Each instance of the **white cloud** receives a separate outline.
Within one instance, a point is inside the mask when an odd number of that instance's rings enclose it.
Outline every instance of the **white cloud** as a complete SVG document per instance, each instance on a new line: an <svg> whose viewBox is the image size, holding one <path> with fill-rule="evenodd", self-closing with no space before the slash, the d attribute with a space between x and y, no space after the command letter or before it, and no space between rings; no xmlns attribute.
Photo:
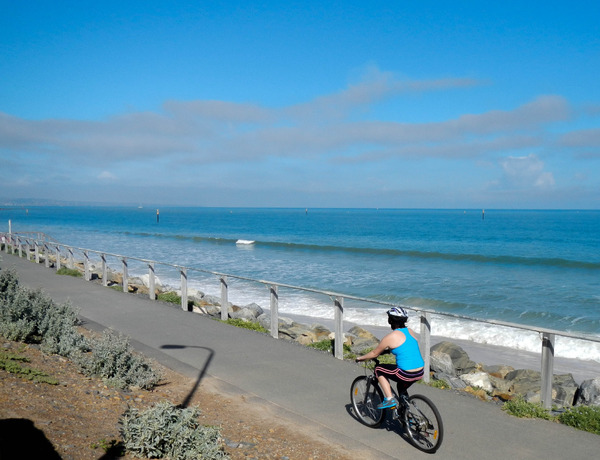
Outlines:
<svg viewBox="0 0 600 460"><path fill-rule="evenodd" d="M544 170L544 163L534 153L524 157L509 157L499 161L504 173L504 181L507 185L525 188L538 188L543 189L552 188L555 184L555 180L552 173Z"/></svg>
<svg viewBox="0 0 600 460"><path fill-rule="evenodd" d="M113 181L117 179L117 176L112 173L108 171L103 171L96 177L99 179L105 181Z"/></svg>

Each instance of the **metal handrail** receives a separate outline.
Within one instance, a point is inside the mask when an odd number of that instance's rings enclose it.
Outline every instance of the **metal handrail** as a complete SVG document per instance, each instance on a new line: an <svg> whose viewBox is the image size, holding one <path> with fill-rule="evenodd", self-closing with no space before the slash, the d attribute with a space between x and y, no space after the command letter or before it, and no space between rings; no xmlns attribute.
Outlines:
<svg viewBox="0 0 600 460"><path fill-rule="evenodd" d="M148 265L151 285L154 285L154 269L156 264L173 268L181 272L181 308L188 310L187 293L188 271L210 274L218 277L221 284L221 319L227 319L227 306L228 278L263 284L271 289L271 336L278 339L278 303L277 288L283 288L313 293L327 296L333 300L335 316L335 337L343 337L343 303L345 299L390 307L399 305L393 303L359 296L265 280L259 280L244 276L219 272L195 267L191 267L77 247L60 243L41 232L0 233L0 236L9 238L5 247L6 253L10 244L14 255L16 245L20 256L23 244L28 247L34 244L36 260L39 264L39 246L45 246L49 251L51 245L57 251L57 268L60 268L60 247L69 252L69 259L72 264L75 251L80 251L84 256L86 278L89 282L88 256L90 252L101 257L103 265L103 273L106 273L106 258L111 257L121 260L123 264L123 289L125 293L128 288L127 262L131 259ZM424 350L429 350L430 334L430 323L432 314L446 317L535 332L542 336L542 399L544 406L549 407L552 401L551 395L555 336L563 337L600 343L600 337L498 320L484 319L453 313L439 312L431 309L410 307L403 307L421 314L421 338ZM343 359L343 340L335 340L334 353L337 358ZM425 353L425 381L429 379L429 353ZM30 239L29 234L43 235L43 239ZM154 289L149 289L150 298L154 300ZM106 276L103 276L103 283L106 283Z"/></svg>

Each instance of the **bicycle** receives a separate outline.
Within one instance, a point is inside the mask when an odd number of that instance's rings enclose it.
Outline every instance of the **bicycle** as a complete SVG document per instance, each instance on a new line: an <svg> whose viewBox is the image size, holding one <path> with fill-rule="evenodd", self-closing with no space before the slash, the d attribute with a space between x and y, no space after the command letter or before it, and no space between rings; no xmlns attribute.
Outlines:
<svg viewBox="0 0 600 460"><path fill-rule="evenodd" d="M361 423L372 428L379 427L384 419L385 411L391 411L393 420L399 420L405 429L409 442L418 449L432 454L437 451L441 445L444 431L441 416L438 410L431 400L425 396L417 394L410 396L406 393L398 392L397 399L399 403L396 407L388 409L377 409L377 405L383 401L384 396L374 373L374 366L365 366L365 375L357 377L351 384L351 400L355 415ZM379 360L374 359L375 365L379 364Z"/></svg>

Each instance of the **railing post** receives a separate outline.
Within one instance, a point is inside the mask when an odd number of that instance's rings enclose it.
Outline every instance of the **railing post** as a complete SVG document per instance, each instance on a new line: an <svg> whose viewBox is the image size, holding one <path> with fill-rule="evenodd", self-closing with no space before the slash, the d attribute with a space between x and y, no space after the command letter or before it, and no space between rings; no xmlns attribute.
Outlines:
<svg viewBox="0 0 600 460"><path fill-rule="evenodd" d="M22 256L22 244L20 238L17 238L18 248L18 253L20 259Z"/></svg>
<svg viewBox="0 0 600 460"><path fill-rule="evenodd" d="M154 262L150 262L148 265L149 269L149 296L150 300L155 300L156 296L155 289L155 273Z"/></svg>
<svg viewBox="0 0 600 460"><path fill-rule="evenodd" d="M29 240L25 240L25 250L26 260L29 261L30 261L30 245Z"/></svg>
<svg viewBox="0 0 600 460"><path fill-rule="evenodd" d="M269 285L270 295L270 320L271 322L270 327L271 337L278 339L278 285Z"/></svg>
<svg viewBox="0 0 600 460"><path fill-rule="evenodd" d="M188 300L187 277L187 270L184 266L180 268L181 280L181 308L186 311L188 311Z"/></svg>
<svg viewBox="0 0 600 460"><path fill-rule="evenodd" d="M554 368L553 369L554 359L554 348L555 334L549 333L543 333L542 342L542 351L541 374L541 403L544 408L550 409L552 404L552 388Z"/></svg>
<svg viewBox="0 0 600 460"><path fill-rule="evenodd" d="M35 260L36 264L39 264L40 262L39 246L37 241L34 241L34 246Z"/></svg>
<svg viewBox="0 0 600 460"><path fill-rule="evenodd" d="M430 380L430 362L431 334L430 314L426 312L422 312L420 316L420 340L421 352L423 353L424 365L424 375L423 379L427 384Z"/></svg>
<svg viewBox="0 0 600 460"><path fill-rule="evenodd" d="M88 251L85 251L83 252L84 256L84 273L85 279L86 281L90 281L91 277L90 275L89 258Z"/></svg>
<svg viewBox="0 0 600 460"><path fill-rule="evenodd" d="M45 267L48 268L50 267L50 263L49 256L50 251L49 247L45 242L44 244L44 251Z"/></svg>
<svg viewBox="0 0 600 460"><path fill-rule="evenodd" d="M123 292L126 293L128 292L128 267L127 260L126 258L122 258L122 263L123 283Z"/></svg>
<svg viewBox="0 0 600 460"><path fill-rule="evenodd" d="M106 256L105 254L101 254L102 274L102 285L107 288L108 282L107 278L108 276L107 269Z"/></svg>
<svg viewBox="0 0 600 460"><path fill-rule="evenodd" d="M60 270L61 266L61 258L60 247L58 244L56 247L56 267L57 271Z"/></svg>
<svg viewBox="0 0 600 460"><path fill-rule="evenodd" d="M227 276L220 276L221 292L221 320L226 321L228 318L228 293Z"/></svg>
<svg viewBox="0 0 600 460"><path fill-rule="evenodd" d="M68 267L69 269L73 269L74 267L74 258L73 249L70 247L68 247Z"/></svg>
<svg viewBox="0 0 600 460"><path fill-rule="evenodd" d="M334 303L335 311L334 317L335 325L334 356L339 359L343 359L343 347L344 343L343 322L343 310L344 298L340 296L336 296Z"/></svg>

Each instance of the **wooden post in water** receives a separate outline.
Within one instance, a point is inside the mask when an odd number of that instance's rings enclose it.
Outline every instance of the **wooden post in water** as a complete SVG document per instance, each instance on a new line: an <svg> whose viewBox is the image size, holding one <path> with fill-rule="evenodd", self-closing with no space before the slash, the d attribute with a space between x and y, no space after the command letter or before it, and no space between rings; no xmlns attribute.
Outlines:
<svg viewBox="0 0 600 460"><path fill-rule="evenodd" d="M149 296L150 300L155 300L156 296L155 287L155 273L154 262L150 262L148 265L149 271L149 288L148 286L149 292Z"/></svg>
<svg viewBox="0 0 600 460"><path fill-rule="evenodd" d="M123 279L123 292L126 293L128 292L128 270L127 259L123 257L122 261Z"/></svg>
<svg viewBox="0 0 600 460"><path fill-rule="evenodd" d="M270 295L270 313L271 317L270 320L271 336L276 339L278 339L278 285L269 285Z"/></svg>
<svg viewBox="0 0 600 460"><path fill-rule="evenodd" d="M343 359L343 346L344 342L343 323L343 318L344 298L340 296L336 296L334 301L335 313L334 315L335 327L334 356L339 359Z"/></svg>
<svg viewBox="0 0 600 460"><path fill-rule="evenodd" d="M421 312L420 319L420 341L421 353L423 354L424 364L424 375L423 379L427 384L430 380L430 355L431 339L430 332L431 334L430 314L426 312Z"/></svg>
<svg viewBox="0 0 600 460"><path fill-rule="evenodd" d="M554 359L554 348L555 334L549 333L543 333L542 341L541 384L541 394L540 394L542 406L547 409L550 409L552 404L552 388L554 369L553 363Z"/></svg>
<svg viewBox="0 0 600 460"><path fill-rule="evenodd" d="M107 287L108 282L107 278L108 276L107 269L106 256L105 254L101 254L102 274L102 286Z"/></svg>
<svg viewBox="0 0 600 460"><path fill-rule="evenodd" d="M228 293L227 276L220 276L221 292L221 320L226 321L228 318Z"/></svg>
<svg viewBox="0 0 600 460"><path fill-rule="evenodd" d="M181 282L181 307L184 311L188 311L188 300L187 277L187 270L184 266L180 268Z"/></svg>

